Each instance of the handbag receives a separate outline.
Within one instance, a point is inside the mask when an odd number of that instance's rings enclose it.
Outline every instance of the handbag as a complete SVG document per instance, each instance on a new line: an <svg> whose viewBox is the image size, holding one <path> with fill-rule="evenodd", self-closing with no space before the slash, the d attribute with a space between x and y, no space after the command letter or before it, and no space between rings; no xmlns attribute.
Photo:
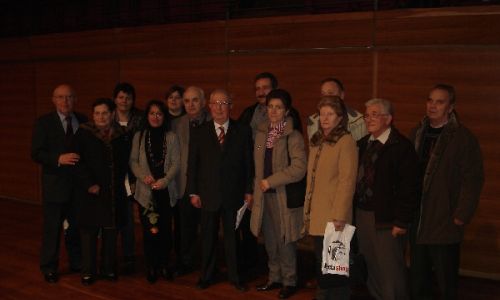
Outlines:
<svg viewBox="0 0 500 300"><path fill-rule="evenodd" d="M290 183L285 185L286 194L287 198L287 208L291 209L292 208L298 208L304 206L306 190L306 184L307 184L306 180L307 176L305 175L300 181ZM288 140L288 134L286 137L287 147L288 165L290 165L291 161L289 153Z"/></svg>

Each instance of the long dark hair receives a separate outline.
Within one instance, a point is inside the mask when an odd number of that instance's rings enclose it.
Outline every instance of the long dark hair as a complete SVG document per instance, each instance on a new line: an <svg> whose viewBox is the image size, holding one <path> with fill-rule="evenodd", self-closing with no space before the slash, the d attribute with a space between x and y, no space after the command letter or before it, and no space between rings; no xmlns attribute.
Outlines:
<svg viewBox="0 0 500 300"><path fill-rule="evenodd" d="M348 118L346 106L341 98L337 96L323 96L317 106L318 115L321 108L327 106L331 107L339 117L343 117L337 125L326 137L320 124L318 124L318 130L312 137L310 141L312 146L319 146L322 142L335 143L344 135L349 133L347 128L348 122Z"/></svg>
<svg viewBox="0 0 500 300"><path fill-rule="evenodd" d="M167 107L166 106L163 101L157 100L158 99L153 99L148 102L145 109L144 114L144 127L143 131L146 130L151 130L152 128L148 120L148 116L153 106L157 106L163 114L164 116L164 120L162 126L161 125L162 130L166 132L170 130L170 121Z"/></svg>

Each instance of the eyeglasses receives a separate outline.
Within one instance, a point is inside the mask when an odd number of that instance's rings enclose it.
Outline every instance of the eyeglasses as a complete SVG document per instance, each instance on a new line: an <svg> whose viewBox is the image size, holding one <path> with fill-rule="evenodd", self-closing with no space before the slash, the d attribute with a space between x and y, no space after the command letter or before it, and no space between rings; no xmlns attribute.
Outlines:
<svg viewBox="0 0 500 300"><path fill-rule="evenodd" d="M210 105L217 106L227 106L231 104L231 102L225 101L212 101L214 102L209 102Z"/></svg>
<svg viewBox="0 0 500 300"><path fill-rule="evenodd" d="M373 113L375 114L368 115L368 114L363 116L363 119L366 120L370 119L377 120L379 119L383 116L385 116L389 114L381 113Z"/></svg>
<svg viewBox="0 0 500 300"><path fill-rule="evenodd" d="M151 112L150 111L149 116L159 118L163 117L165 115L161 112Z"/></svg>

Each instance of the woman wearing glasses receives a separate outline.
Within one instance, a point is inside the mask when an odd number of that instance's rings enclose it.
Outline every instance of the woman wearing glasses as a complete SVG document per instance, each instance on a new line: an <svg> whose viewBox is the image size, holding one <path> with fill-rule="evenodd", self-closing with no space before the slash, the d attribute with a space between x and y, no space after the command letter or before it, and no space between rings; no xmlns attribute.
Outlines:
<svg viewBox="0 0 500 300"><path fill-rule="evenodd" d="M172 208L176 203L177 195L175 179L180 167L179 155L179 145L177 137L170 129L166 117L168 112L162 101L152 100L147 105L145 112L146 123L144 129L136 133L133 139L132 150L130 157L130 167L137 178L135 198L141 206L141 222L143 226L144 253L147 270L147 280L151 283L157 282L158 274L169 280L173 278L168 262L168 258L172 244L172 228L171 224Z"/></svg>
<svg viewBox="0 0 500 300"><path fill-rule="evenodd" d="M255 172L254 201L252 209L251 228L253 234L257 236L262 232L268 257L269 276L267 282L256 287L258 291L265 291L280 288L279 298L288 298L296 292L297 286L296 253L296 242L301 236L301 232L303 213L303 207L288 208L287 201L286 185L300 180L304 177L306 170L306 156L302 134L293 128L293 121L288 115L292 100L290 94L286 91L279 88L270 92L266 98L268 120L259 125L256 132L254 148Z"/></svg>

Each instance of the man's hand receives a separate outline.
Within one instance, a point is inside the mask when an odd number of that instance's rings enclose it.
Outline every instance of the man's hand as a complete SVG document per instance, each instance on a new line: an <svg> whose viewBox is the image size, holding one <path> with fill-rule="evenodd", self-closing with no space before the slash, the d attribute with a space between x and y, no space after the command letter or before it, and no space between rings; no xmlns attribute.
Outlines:
<svg viewBox="0 0 500 300"><path fill-rule="evenodd" d="M88 188L88 193L95 195L98 195L100 191L100 187L96 184Z"/></svg>
<svg viewBox="0 0 500 300"><path fill-rule="evenodd" d="M153 177L149 175L148 175L143 178L143 182L147 185L150 185L155 181Z"/></svg>
<svg viewBox="0 0 500 300"><path fill-rule="evenodd" d="M79 161L80 157L77 153L64 153L59 156L58 163L60 165L74 165Z"/></svg>
<svg viewBox="0 0 500 300"><path fill-rule="evenodd" d="M201 198L197 195L191 195L190 198L191 203L194 207L199 208L201 208Z"/></svg>
<svg viewBox="0 0 500 300"><path fill-rule="evenodd" d="M461 220L457 218L454 218L454 224L458 226L463 226L465 223Z"/></svg>
<svg viewBox="0 0 500 300"><path fill-rule="evenodd" d="M248 204L247 208L251 210L253 203L253 195L251 194L245 194L244 199L245 202L248 203Z"/></svg>
<svg viewBox="0 0 500 300"><path fill-rule="evenodd" d="M392 236L395 238L399 236L401 236L407 233L407 230L406 229L395 226L393 226L392 231Z"/></svg>
<svg viewBox="0 0 500 300"><path fill-rule="evenodd" d="M263 192L267 191L270 187L270 186L269 182L265 179L264 179L262 180L261 180L260 184L260 188L262 192Z"/></svg>

